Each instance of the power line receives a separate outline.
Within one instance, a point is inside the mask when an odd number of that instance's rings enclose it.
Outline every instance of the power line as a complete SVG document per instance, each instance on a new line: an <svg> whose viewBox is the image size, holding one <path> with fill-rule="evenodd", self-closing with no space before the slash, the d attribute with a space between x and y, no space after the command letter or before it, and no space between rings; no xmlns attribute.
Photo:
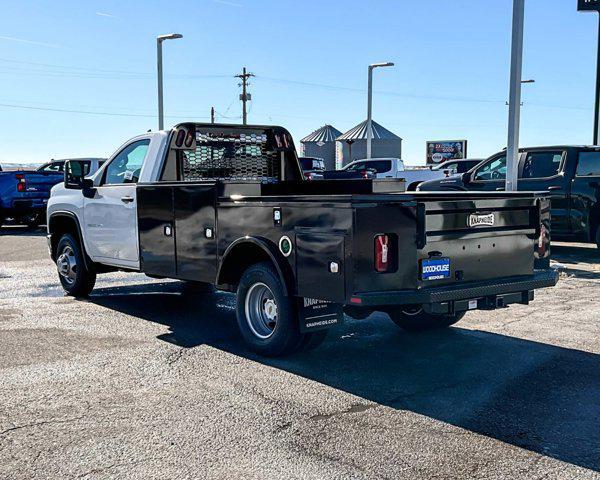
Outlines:
<svg viewBox="0 0 600 480"><path fill-rule="evenodd" d="M155 118L157 115L149 114L121 113L117 112L100 112L80 110L48 107L39 107L24 105L0 103L0 107L20 109L55 112L70 113L94 115L129 117L134 117ZM206 119L210 117L202 116L190 115L190 117ZM184 115L166 115L170 118L179 118Z"/></svg>

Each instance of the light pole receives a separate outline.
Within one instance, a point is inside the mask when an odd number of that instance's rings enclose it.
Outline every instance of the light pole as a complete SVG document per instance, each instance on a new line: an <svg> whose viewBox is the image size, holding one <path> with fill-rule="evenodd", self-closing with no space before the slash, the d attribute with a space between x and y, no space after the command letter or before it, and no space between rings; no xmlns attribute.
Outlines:
<svg viewBox="0 0 600 480"><path fill-rule="evenodd" d="M162 42L165 40L174 39L178 39L184 37L180 34L175 33L171 34L161 35L157 37L157 65L158 87L158 127L161 131L164 127L163 95L163 78L162 55Z"/></svg>
<svg viewBox="0 0 600 480"><path fill-rule="evenodd" d="M373 135L372 126L372 75L373 69L380 67L390 67L395 65L391 62L386 63L382 63L372 64L368 66L368 94L367 117L367 159L371 159L372 145L372 139Z"/></svg>
<svg viewBox="0 0 600 480"><path fill-rule="evenodd" d="M517 191L518 181L518 160L519 146L520 112L522 73L523 40L524 20L524 0L513 0L512 39L510 77L509 111L508 124L508 134L507 149L505 191Z"/></svg>

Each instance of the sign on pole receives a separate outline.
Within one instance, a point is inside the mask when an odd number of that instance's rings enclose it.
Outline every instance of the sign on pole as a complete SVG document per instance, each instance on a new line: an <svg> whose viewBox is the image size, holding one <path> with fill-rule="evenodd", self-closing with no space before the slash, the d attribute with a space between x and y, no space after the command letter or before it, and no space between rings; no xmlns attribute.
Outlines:
<svg viewBox="0 0 600 480"><path fill-rule="evenodd" d="M600 11L600 0L578 0L578 11Z"/></svg>
<svg viewBox="0 0 600 480"><path fill-rule="evenodd" d="M459 159L465 159L467 156L467 140L446 140L442 141L426 141L426 162L428 165L441 163L448 160Z"/></svg>

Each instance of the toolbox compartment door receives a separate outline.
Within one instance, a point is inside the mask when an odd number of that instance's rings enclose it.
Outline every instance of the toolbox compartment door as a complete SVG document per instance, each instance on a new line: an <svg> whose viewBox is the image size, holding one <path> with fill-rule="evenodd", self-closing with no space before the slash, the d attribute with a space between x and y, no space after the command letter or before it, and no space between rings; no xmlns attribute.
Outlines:
<svg viewBox="0 0 600 480"><path fill-rule="evenodd" d="M174 187L174 201L177 253L177 268L178 278L189 280L213 283L216 277L217 261L217 238L215 201L216 189L215 184L195 184L193 185L179 185Z"/></svg>
<svg viewBox="0 0 600 480"><path fill-rule="evenodd" d="M296 265L298 288L298 296L317 299L327 300L335 302L343 302L345 298L345 236L341 234L334 234L310 231L302 229L296 231ZM338 264L338 271L333 274L330 270L332 261Z"/></svg>
<svg viewBox="0 0 600 480"><path fill-rule="evenodd" d="M172 189L167 186L145 186L137 187L138 215L138 222L141 269L144 273L157 276L176 277L175 248L175 239L173 223L173 198Z"/></svg>

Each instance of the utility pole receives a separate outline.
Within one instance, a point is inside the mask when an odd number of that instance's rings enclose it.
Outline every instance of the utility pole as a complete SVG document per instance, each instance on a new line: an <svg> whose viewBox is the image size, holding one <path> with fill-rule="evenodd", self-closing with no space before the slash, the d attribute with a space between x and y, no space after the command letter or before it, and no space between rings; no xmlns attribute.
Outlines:
<svg viewBox="0 0 600 480"><path fill-rule="evenodd" d="M520 118L522 71L523 43L524 17L524 0L513 0L512 40L511 55L510 80L508 129L505 191L516 191L518 186L518 167L519 145Z"/></svg>
<svg viewBox="0 0 600 480"><path fill-rule="evenodd" d="M214 107L211 107L211 124L214 124L215 122L215 111Z"/></svg>
<svg viewBox="0 0 600 480"><path fill-rule="evenodd" d="M251 73L247 73L246 68L247 67L243 67L243 71L242 74L237 75L234 77L242 79L240 86L242 86L242 92L239 97L242 102L243 109L242 112L243 125L247 125L247 101L251 100L251 94L247 92L248 79L256 75Z"/></svg>

